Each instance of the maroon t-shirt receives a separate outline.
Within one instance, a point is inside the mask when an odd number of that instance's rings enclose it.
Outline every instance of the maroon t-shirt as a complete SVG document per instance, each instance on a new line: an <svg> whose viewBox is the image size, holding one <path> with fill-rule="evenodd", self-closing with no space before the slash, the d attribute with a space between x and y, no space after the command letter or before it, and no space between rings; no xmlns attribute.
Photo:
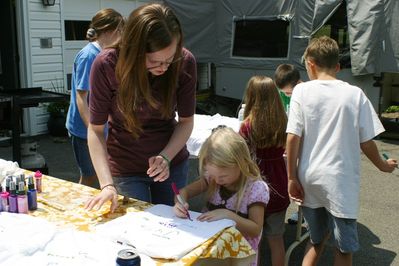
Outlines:
<svg viewBox="0 0 399 266"><path fill-rule="evenodd" d="M265 215L281 211L287 209L290 203L288 192L288 180L285 162L283 155L285 151L283 147L271 147L267 148L256 148L256 161L260 169L261 173L269 187L270 199L266 208ZM248 119L241 125L240 134L248 141L251 128ZM251 151L253 149L250 143L248 143Z"/></svg>
<svg viewBox="0 0 399 266"><path fill-rule="evenodd" d="M152 156L159 154L169 141L177 123L174 118L166 119L162 118L161 112L152 108L147 104L143 104L137 114L138 118L141 122L143 131L140 135L138 139L134 139L131 134L125 129L123 116L117 107L117 95L119 86L115 74L115 69L117 61L117 53L115 49L104 49L96 58L92 66L90 78L91 90L89 103L90 117L90 123L97 125L105 124L108 120L109 125L109 129L107 141L107 148L112 176L128 176L145 173L148 168L148 159ZM173 105L179 116L180 117L189 117L194 115L195 111L195 91L197 79L196 66L196 62L194 56L187 49L183 49L183 60ZM153 97L159 101L160 91L164 89L160 81L161 77L156 77L149 80L152 87ZM189 154L185 146L173 159L171 163L173 165L178 164L189 156Z"/></svg>

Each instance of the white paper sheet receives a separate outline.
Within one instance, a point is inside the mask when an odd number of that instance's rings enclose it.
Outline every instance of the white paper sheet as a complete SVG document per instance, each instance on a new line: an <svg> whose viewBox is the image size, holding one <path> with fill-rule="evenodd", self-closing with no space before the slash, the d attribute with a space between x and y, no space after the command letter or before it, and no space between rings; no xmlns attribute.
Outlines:
<svg viewBox="0 0 399 266"><path fill-rule="evenodd" d="M159 204L152 207L142 212L133 212L96 227L96 232L114 239L114 240L125 241L135 246L139 252L154 258L179 259L208 239L225 228L236 225L232 220L224 219L212 222L202 222L195 220L201 213L190 211L190 214L193 221L176 217L173 212L173 207Z"/></svg>

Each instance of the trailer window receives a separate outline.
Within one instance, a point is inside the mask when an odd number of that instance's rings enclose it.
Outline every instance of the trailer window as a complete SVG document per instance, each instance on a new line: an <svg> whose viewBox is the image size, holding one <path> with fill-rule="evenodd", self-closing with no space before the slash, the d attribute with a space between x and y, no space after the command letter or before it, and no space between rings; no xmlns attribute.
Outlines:
<svg viewBox="0 0 399 266"><path fill-rule="evenodd" d="M272 20L262 19L238 19L233 22L234 31L233 29L234 37L233 35L232 56L235 57L248 57L271 58L283 58L287 57L289 40L289 21L278 19L277 18Z"/></svg>
<svg viewBox="0 0 399 266"><path fill-rule="evenodd" d="M68 41L82 40L86 40L86 33L89 27L90 23L90 21L84 21L70 20L66 20L64 21L65 33L65 40Z"/></svg>
<svg viewBox="0 0 399 266"><path fill-rule="evenodd" d="M351 68L350 49L348 30L347 14L346 9L346 4L344 0L336 11L330 18L312 37L328 36L337 41L340 49L340 64L341 68Z"/></svg>

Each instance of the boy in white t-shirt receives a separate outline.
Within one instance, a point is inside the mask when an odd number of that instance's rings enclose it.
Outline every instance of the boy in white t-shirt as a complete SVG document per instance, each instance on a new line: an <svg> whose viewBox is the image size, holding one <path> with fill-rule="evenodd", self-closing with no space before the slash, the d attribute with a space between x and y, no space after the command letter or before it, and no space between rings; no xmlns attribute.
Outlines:
<svg viewBox="0 0 399 266"><path fill-rule="evenodd" d="M383 127L370 102L361 89L336 78L336 74L339 70L338 58L339 54L339 48L336 42L328 37L312 39L304 54L304 58L308 76L311 81L299 84L295 87L291 99L287 133L288 186L290 197L294 200L301 203L305 219L309 226L310 236L310 242L305 252L303 265L315 265L319 259L324 247L325 240L331 235L336 246L335 265L352 265L352 253L358 250L359 246L357 232L357 226L360 172L360 148L378 169L384 172L392 172L397 165L397 161L393 159L383 160L379 154L373 138L384 131Z"/></svg>

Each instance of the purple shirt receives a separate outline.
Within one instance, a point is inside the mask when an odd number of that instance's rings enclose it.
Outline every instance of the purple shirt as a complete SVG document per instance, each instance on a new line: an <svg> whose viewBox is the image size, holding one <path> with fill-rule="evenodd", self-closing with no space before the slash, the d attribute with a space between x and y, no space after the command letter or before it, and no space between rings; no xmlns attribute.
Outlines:
<svg viewBox="0 0 399 266"><path fill-rule="evenodd" d="M139 120L142 126L142 131L137 140L133 138L130 132L125 129L123 116L117 107L117 94L119 86L115 74L115 69L117 61L117 53L115 49L104 49L97 57L93 64L90 78L91 90L89 103L90 117L90 123L97 125L102 125L109 121L109 131L107 141L107 148L111 172L113 176L128 176L145 173L148 168L148 159L152 156L157 155L165 147L174 131L177 122L173 117L169 119L162 118L160 110L153 109L147 104L143 104L137 114ZM179 76L178 84L173 102L174 107L180 117L189 117L194 115L195 111L195 95L197 78L196 69L196 62L194 57L187 49L183 49L184 58L182 62L181 70ZM160 100L160 91L164 89L160 80L161 76L150 79L154 99ZM171 163L173 165L178 164L189 156L189 154L185 146L173 159Z"/></svg>

